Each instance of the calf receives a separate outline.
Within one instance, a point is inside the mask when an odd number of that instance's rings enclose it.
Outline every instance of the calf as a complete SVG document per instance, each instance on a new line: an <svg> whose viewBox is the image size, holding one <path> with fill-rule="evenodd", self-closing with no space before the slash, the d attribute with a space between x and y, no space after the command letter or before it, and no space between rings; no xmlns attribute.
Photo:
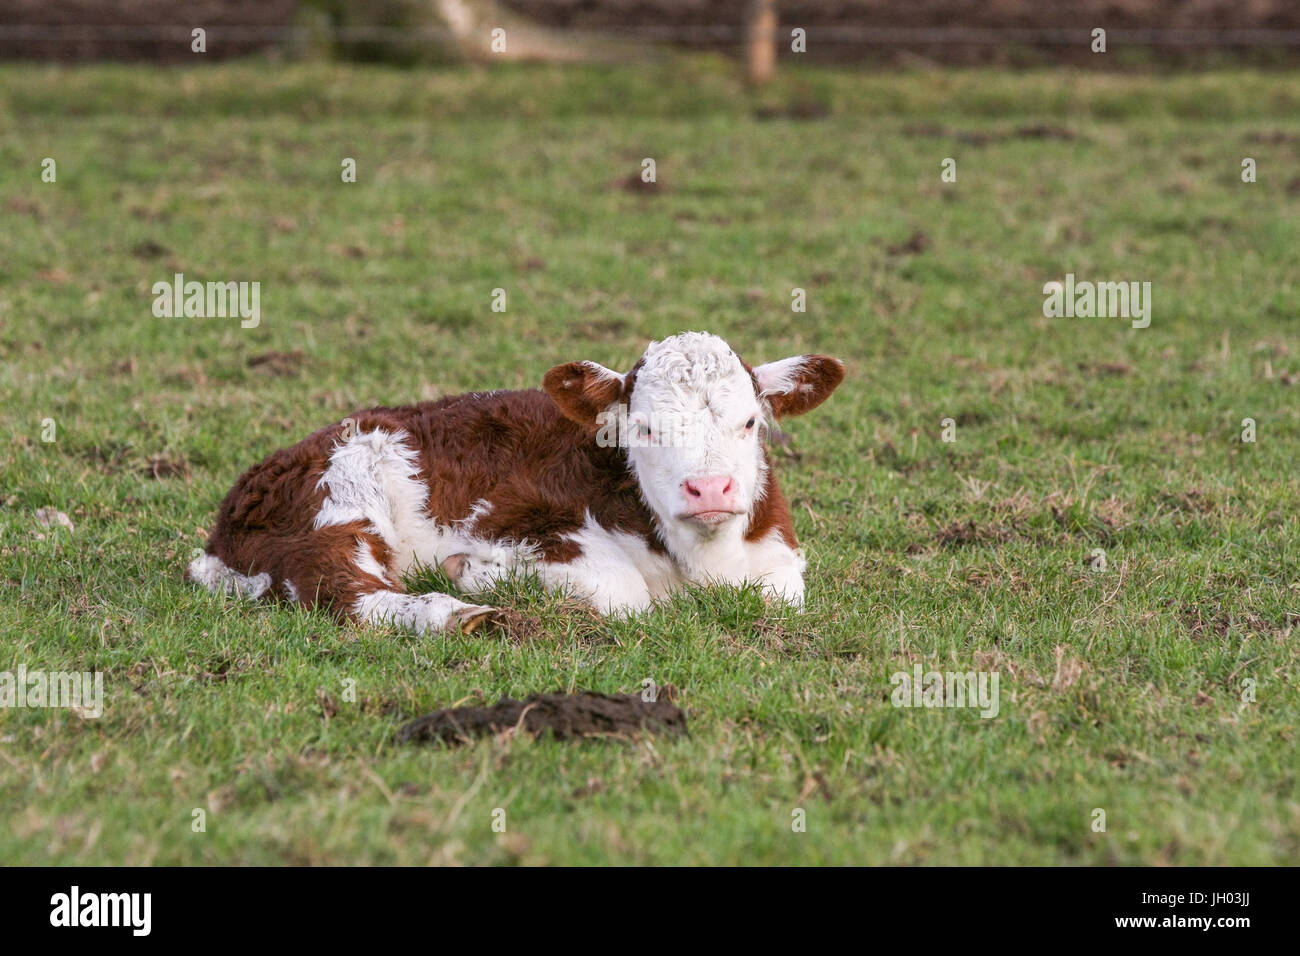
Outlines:
<svg viewBox="0 0 1300 956"><path fill-rule="evenodd" d="M763 438L770 419L801 414L821 404L844 378L842 363L820 355L799 356L751 368L720 338L706 333L683 333L652 344L628 373L622 375L592 362L572 362L549 370L540 391L493 391L398 407L368 409L279 451L241 476L222 504L205 552L192 562L187 573L198 584L248 597L277 596L310 607L325 606L341 619L392 623L421 632L473 628L493 611L440 593L406 594L401 576L416 564L439 565L466 594L480 593L511 573L534 574L548 588L567 591L606 613L639 611L683 584L759 582L770 596L802 605L804 567L786 502L773 476Z"/></svg>

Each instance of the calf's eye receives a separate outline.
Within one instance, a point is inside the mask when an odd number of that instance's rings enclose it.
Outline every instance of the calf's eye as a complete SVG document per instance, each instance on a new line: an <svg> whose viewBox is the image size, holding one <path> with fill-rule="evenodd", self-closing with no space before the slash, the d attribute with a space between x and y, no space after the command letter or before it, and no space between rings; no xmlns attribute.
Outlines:
<svg viewBox="0 0 1300 956"><path fill-rule="evenodd" d="M748 421L745 426L746 430L752 429L756 423L756 417L751 417Z"/></svg>

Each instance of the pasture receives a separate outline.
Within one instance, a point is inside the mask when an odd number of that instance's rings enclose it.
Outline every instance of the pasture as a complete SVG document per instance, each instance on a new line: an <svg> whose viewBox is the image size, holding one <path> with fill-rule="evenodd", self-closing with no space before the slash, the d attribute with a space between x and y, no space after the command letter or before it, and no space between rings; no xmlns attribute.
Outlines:
<svg viewBox="0 0 1300 956"><path fill-rule="evenodd" d="M201 69L0 66L0 671L102 671L105 714L90 720L58 708L0 708L0 859L8 863L547 863L1260 864L1294 862L1300 850L1298 643L1300 616L1300 89L1289 75L1231 71L1179 75L787 72L765 93L747 94L721 60L687 56L644 69L521 66L454 72L236 63ZM598 620L520 582L484 600L514 610L513 627L422 639L280 606L218 599L181 579L225 492L249 464L364 405L404 403L472 390L536 387L550 366L579 358L626 370L649 340L691 328L720 333L750 362L821 351L846 361L849 377L824 407L789 423L774 460L809 562L806 613L766 605L755 590L693 591L632 620ZM437 707L559 690L636 691L645 679L676 686L690 719L690 738L568 743L512 737L456 748L395 745L396 727ZM260 320L155 316L151 287L180 273L188 280L260 282ZM892 706L892 674L923 670L998 673L999 713ZM1151 319L1045 317L1043 283L1065 279L1151 282ZM38 524L40 508L64 511L76 528ZM407 582L417 590L446 586L431 572ZM657 183L641 183L642 159L655 159ZM1244 157L1257 161L1257 182L1241 181Z"/></svg>

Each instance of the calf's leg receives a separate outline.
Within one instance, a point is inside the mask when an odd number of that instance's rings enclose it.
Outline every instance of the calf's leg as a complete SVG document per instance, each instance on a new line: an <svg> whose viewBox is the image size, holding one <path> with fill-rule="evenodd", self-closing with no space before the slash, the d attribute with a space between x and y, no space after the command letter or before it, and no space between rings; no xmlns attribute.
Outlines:
<svg viewBox="0 0 1300 956"><path fill-rule="evenodd" d="M408 594L392 564L393 554L383 540L359 522L324 527L301 536L285 538L263 533L230 538L223 555L210 551L195 558L189 569L189 578L215 592L223 591L247 598L277 596L309 608L324 609L341 621L395 625L421 634L449 630L471 631L493 614L490 607L468 604L442 593Z"/></svg>
<svg viewBox="0 0 1300 956"><path fill-rule="evenodd" d="M206 553L197 557L188 570L191 579L211 589L253 598L274 595L306 606L324 608L340 619L401 626L422 633L453 629L472 630L492 613L492 608L468 604L445 594L407 594L400 573L411 564L415 545L436 539L436 525L422 513L427 491L419 476L414 449L401 429L372 427L364 421L333 435L324 433L277 454L241 477L223 505Z"/></svg>

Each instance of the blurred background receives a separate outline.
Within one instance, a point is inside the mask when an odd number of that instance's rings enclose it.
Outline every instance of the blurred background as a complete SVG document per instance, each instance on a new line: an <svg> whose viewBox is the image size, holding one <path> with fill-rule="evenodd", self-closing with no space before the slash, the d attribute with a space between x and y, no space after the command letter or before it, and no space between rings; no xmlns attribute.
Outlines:
<svg viewBox="0 0 1300 956"><path fill-rule="evenodd" d="M1300 48L1300 3L1288 0L771 0L194 0L0 0L0 57L51 60L111 59L173 61L188 57L189 23L207 29L212 59L258 53L279 58L330 57L401 64L444 63L483 58L491 53L524 60L609 60L647 54L647 42L719 51L743 57L761 80L768 59L795 56L788 43L776 43L776 26L805 29L809 63L1019 65L1063 63L1109 68L1144 62L1184 65L1245 58L1255 63L1294 63ZM1099 59L1078 38L1103 25L1119 54ZM495 26L508 29L507 49L490 51L488 33Z"/></svg>

